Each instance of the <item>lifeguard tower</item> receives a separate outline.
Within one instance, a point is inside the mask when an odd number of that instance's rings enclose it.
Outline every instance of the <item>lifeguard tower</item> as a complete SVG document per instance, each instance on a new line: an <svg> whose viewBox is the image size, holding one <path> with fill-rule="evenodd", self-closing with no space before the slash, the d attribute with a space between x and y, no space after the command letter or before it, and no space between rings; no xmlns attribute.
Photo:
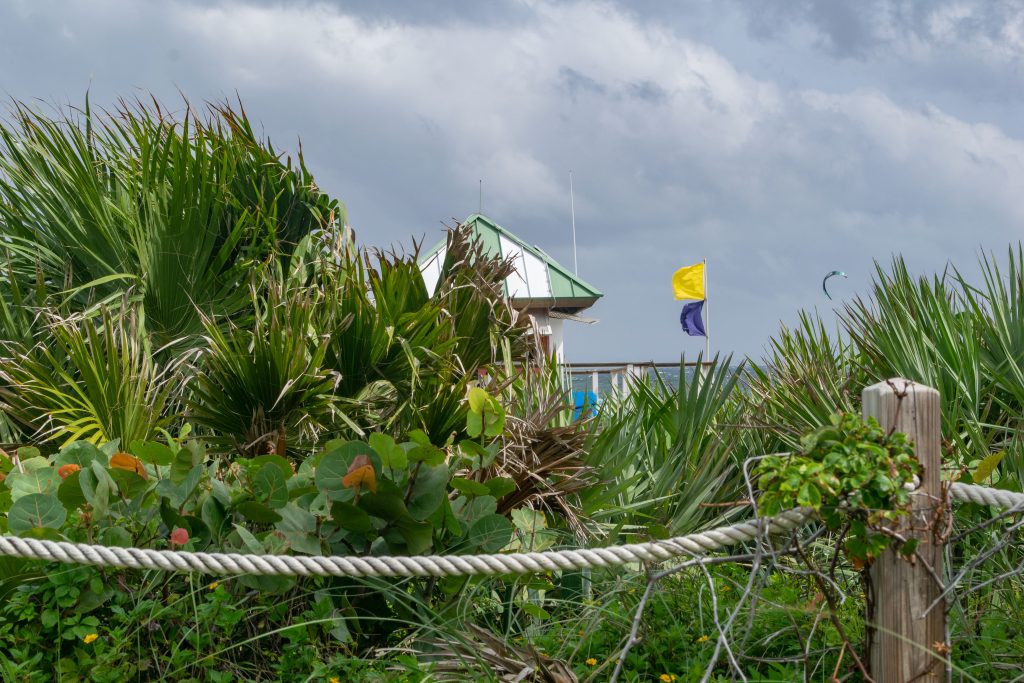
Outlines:
<svg viewBox="0 0 1024 683"><path fill-rule="evenodd" d="M530 245L483 214L473 214L461 224L469 227L487 254L513 260L515 270L504 282L505 295L515 309L530 316L540 346L548 357L553 357L560 363L564 363L564 322L571 321L591 324L597 321L578 314L594 305L603 294L576 276L535 245ZM420 265L428 291L434 293L444 261L447 243L443 240L421 257Z"/></svg>

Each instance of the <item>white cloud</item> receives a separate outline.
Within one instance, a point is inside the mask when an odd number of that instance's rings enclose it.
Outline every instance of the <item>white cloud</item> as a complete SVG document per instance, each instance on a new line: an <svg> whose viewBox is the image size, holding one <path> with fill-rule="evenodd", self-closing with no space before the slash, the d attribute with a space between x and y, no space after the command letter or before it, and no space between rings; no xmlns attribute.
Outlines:
<svg viewBox="0 0 1024 683"><path fill-rule="evenodd" d="M453 146L452 164L462 170L476 158L505 185L509 194L552 205L560 200L542 187L564 173L541 170L545 162L539 158L559 130L578 125L595 135L642 143L663 135L683 153L739 154L764 114L780 107L776 88L739 73L724 58L705 46L676 37L664 29L642 26L605 4L537 4L537 21L507 29L457 25L446 27L367 23L320 4L300 11L278 6L178 6L178 27L192 29L228 72L252 86L295 79L320 89L349 106L370 103L390 109L382 115L407 119L422 118L439 127ZM562 72L567 67L598 83L602 92L582 94L585 118L566 120ZM655 106L635 93L645 85L665 94L665 106Z"/></svg>
<svg viewBox="0 0 1024 683"><path fill-rule="evenodd" d="M123 94L135 85L167 93L173 84L198 98L239 91L249 111L280 142L302 135L308 160L323 186L346 201L364 240L386 243L431 231L438 221L476 211L478 178L484 178L484 207L506 226L570 263L567 171L575 170L581 272L608 296L595 313L603 324L577 333L589 340L586 354L569 346L570 355L671 358L683 344L695 351L699 343L679 338L676 304L667 294L667 276L682 263L709 257L717 346L755 353L780 318L792 319L798 306L820 305L820 273L837 267L851 273L848 290L864 289L873 259L897 251L912 252L920 268L940 267L948 256L970 254L981 242L997 248L1017 235L1024 212L1024 143L994 125L960 118L934 105L908 106L892 90L806 87L754 75L736 66L735 56L671 29L665 22L626 13L610 3L533 1L516 5L526 16L510 22L371 20L325 4L178 3L138 6L106 0L71 5L58 16L22 6L16 20L34 28L24 36L0 34L27 57L39 56L47 70L26 75L12 94L24 98L61 92L72 99L87 86L82 72L96 74L98 89ZM951 8L923 22L929 32L916 50L955 40L969 16ZM972 35L1011 44L1020 22ZM30 38L69 26L75 39L52 43ZM116 15L114 30L102 21Z"/></svg>
<svg viewBox="0 0 1024 683"><path fill-rule="evenodd" d="M1007 222L1024 222L1024 198L1019 189L1024 178L1024 141L1009 137L995 125L962 121L930 106L914 110L899 106L876 90L843 94L805 93L804 100L812 110L845 120L847 130L859 131L878 158L877 163L888 165L911 179L917 192L932 193L936 202L957 205L967 213L980 205L986 205L1003 215Z"/></svg>

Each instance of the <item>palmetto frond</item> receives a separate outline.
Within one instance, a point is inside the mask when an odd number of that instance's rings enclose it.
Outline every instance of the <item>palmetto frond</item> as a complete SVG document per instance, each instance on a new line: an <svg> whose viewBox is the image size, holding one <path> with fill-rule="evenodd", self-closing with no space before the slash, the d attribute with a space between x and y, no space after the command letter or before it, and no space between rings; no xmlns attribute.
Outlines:
<svg viewBox="0 0 1024 683"><path fill-rule="evenodd" d="M174 418L183 382L182 365L188 361L186 356L167 364L157 363L135 307L127 304L113 310L102 306L93 316L77 315L69 318L49 317L45 323L46 342L41 341L30 347L8 341L0 363L0 401L5 412L36 438L64 443L80 439L100 443L117 439L124 444L147 439Z"/></svg>
<svg viewBox="0 0 1024 683"><path fill-rule="evenodd" d="M247 455L270 453L284 454L290 446L314 442L317 434L329 428L335 419L337 378L325 367L324 359L332 328L316 326L320 294L311 288L289 288L271 280L261 291L254 286L251 291L253 309L252 324L247 327L206 318L206 346L200 358L200 370L191 388L189 400L189 418L208 430L210 442L225 447L230 446Z"/></svg>
<svg viewBox="0 0 1024 683"><path fill-rule="evenodd" d="M583 506L597 521L622 520L633 532L655 526L674 534L688 533L709 525L731 513L730 508L708 507L707 503L730 502L744 496L735 438L738 407L734 396L743 369L730 367L730 358L717 359L709 366L692 372L681 363L678 389L668 387L659 377L654 383L635 382L627 399L606 402L596 418L597 427L588 443L586 463L596 468L604 483L583 493Z"/></svg>
<svg viewBox="0 0 1024 683"><path fill-rule="evenodd" d="M248 307L247 282L276 253L288 254L303 235L343 218L341 206L318 191L304 167L280 160L270 144L256 138L243 112L225 105L208 107L202 116L187 103L180 119L153 103L123 102L111 112L63 110L49 116L16 104L9 122L0 125L0 223L16 278L31 282L39 269L51 293L79 302L79 308L132 287L143 303L146 326L158 346L202 333L201 316L232 316Z"/></svg>

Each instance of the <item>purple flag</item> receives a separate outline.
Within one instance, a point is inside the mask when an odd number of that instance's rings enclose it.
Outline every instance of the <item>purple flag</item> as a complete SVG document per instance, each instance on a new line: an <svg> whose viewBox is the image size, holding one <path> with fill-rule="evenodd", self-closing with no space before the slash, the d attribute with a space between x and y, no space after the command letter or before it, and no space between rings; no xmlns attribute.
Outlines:
<svg viewBox="0 0 1024 683"><path fill-rule="evenodd" d="M702 309L705 301L698 301L684 305L681 313L680 320L682 328L687 335L692 336L706 336L705 330L702 317Z"/></svg>

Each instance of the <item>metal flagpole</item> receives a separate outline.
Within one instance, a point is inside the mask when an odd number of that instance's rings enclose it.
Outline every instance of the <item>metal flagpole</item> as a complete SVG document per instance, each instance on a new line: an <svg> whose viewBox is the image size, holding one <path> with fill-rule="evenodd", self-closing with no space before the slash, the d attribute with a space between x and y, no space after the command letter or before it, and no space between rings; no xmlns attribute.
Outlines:
<svg viewBox="0 0 1024 683"><path fill-rule="evenodd" d="M710 359L710 324L709 301L707 283L706 258L703 259L704 269L703 267L705 303L704 302L705 322L706 354L704 360L707 361Z"/></svg>
<svg viewBox="0 0 1024 683"><path fill-rule="evenodd" d="M573 173L571 169L569 173L570 191L572 231L574 266L574 273L578 278L578 265L576 243L575 216L574 211L573 182Z"/></svg>

